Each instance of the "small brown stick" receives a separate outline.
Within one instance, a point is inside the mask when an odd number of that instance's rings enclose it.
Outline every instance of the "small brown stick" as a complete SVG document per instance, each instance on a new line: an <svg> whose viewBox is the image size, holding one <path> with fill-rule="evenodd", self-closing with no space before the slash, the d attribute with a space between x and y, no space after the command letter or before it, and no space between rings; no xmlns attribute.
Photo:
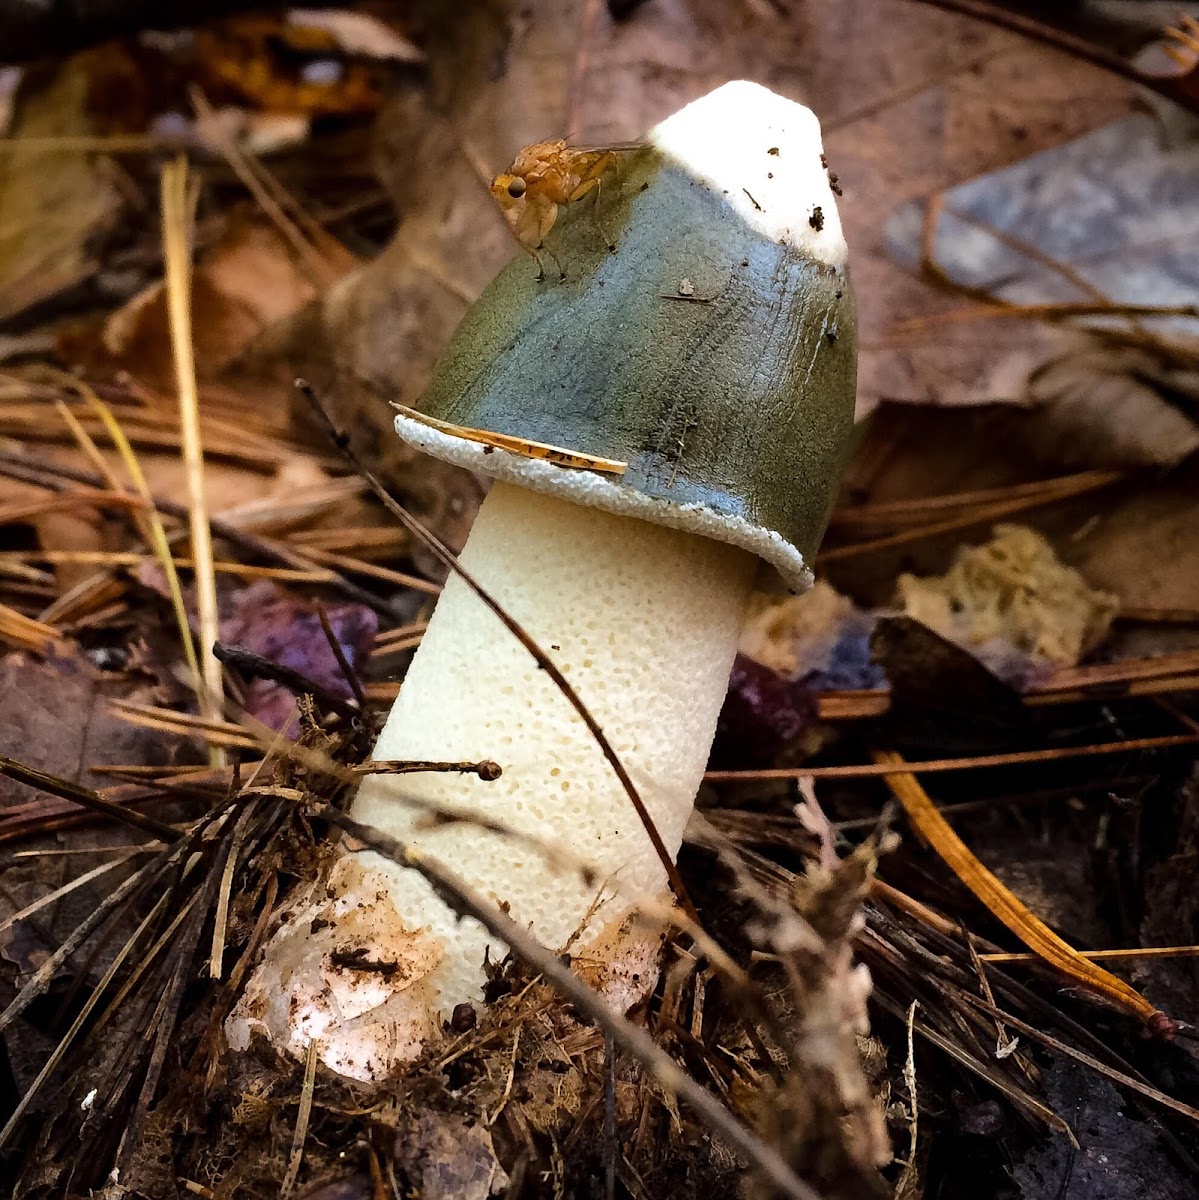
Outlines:
<svg viewBox="0 0 1199 1200"><path fill-rule="evenodd" d="M368 760L350 769L356 774L373 775L377 774L394 775L417 773L454 773L473 774L485 782L492 782L502 776L502 767L490 759L477 762L447 762L416 760L412 761L394 760Z"/></svg>
<svg viewBox="0 0 1199 1200"><path fill-rule="evenodd" d="M546 978L582 1015L612 1037L613 1041L634 1056L657 1080L701 1116L714 1131L785 1195L797 1200L818 1200L818 1194L798 1177L774 1148L766 1144L685 1072L645 1031L614 1011L601 996L570 970L561 959L497 906L483 899L446 866L372 827L360 824L333 806L323 806L317 813L378 853L400 865L418 871L452 910L475 918L529 967Z"/></svg>
<svg viewBox="0 0 1199 1200"><path fill-rule="evenodd" d="M501 622L546 673L583 721L622 785L664 869L672 891L687 915L698 923L699 917L680 874L631 778L602 729L564 674L524 629L474 577L424 524L408 513L359 459L345 434L338 430L311 386L305 380L297 379L295 385L311 406L314 414L348 462L366 482L392 515L445 566L459 576L466 585Z"/></svg>
<svg viewBox="0 0 1199 1200"><path fill-rule="evenodd" d="M279 684L296 695L309 694L321 705L349 719L359 716L362 708L333 693L295 669L271 661L249 650L216 642L211 649L215 657L221 663L234 668L247 677L265 679Z"/></svg>
<svg viewBox="0 0 1199 1200"><path fill-rule="evenodd" d="M1199 734L1185 734L1070 747L972 757L928 760L902 761L902 766L895 766L886 761L877 761L873 764L821 767L803 767L734 771L709 771L704 776L706 782L729 782L796 779L805 777L818 778L857 778L903 776L918 773L942 772L1017 765L1098 756L1117 753L1175 748L1199 743Z"/></svg>

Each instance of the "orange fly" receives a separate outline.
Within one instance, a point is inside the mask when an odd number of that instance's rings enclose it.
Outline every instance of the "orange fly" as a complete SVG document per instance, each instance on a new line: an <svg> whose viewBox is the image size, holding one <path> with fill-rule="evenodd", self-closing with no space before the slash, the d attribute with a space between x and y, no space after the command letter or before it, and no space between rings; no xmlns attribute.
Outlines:
<svg viewBox="0 0 1199 1200"><path fill-rule="evenodd" d="M544 246L544 240L556 222L560 209L595 191L597 207L603 174L614 166L618 152L634 146L581 149L568 147L565 138L536 143L525 148L518 154L507 172L497 175L491 185L491 190L521 244L539 264L539 278L544 278L543 252L553 258L563 278L565 274L558 259ZM612 239L604 234L610 250L616 249Z"/></svg>

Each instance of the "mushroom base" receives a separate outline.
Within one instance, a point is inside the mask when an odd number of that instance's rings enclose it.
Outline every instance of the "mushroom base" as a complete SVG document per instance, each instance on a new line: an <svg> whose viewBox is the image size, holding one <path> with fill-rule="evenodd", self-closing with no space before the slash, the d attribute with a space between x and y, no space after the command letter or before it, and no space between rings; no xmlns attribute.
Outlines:
<svg viewBox="0 0 1199 1200"><path fill-rule="evenodd" d="M360 790L352 815L444 862L483 896L502 904L549 948L570 953L578 971L622 1010L639 1000L656 981L667 876L624 790L582 720L528 653L458 577L450 577L373 754L378 760L496 761L504 773L494 782L454 773L369 777ZM743 549L497 482L483 505L461 562L550 655L583 699L631 776L671 856L676 854L703 774L743 622L756 560ZM471 918L458 919L418 873L362 851L338 861L326 891L277 933L229 1024L230 1042L244 1046L255 1027L295 1053L318 1036L322 1061L352 1078L375 1079L418 1054L424 1038L460 1003L481 1001L486 961L499 962L508 949ZM466 820L434 824L429 809L476 815L517 832L512 837Z"/></svg>

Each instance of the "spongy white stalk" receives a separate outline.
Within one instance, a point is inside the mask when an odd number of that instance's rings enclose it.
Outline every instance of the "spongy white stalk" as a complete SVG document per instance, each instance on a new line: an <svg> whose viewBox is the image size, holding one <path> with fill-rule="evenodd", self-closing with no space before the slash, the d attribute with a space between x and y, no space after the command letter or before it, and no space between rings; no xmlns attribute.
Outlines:
<svg viewBox="0 0 1199 1200"><path fill-rule="evenodd" d="M465 774L377 775L363 783L352 814L448 865L484 897L503 904L551 950L569 949L579 969L617 1006L627 1007L654 985L661 925L629 916L639 898L666 899L666 874L627 795L583 722L545 672L460 579L451 575L373 754L378 760L496 761L504 773L491 783ZM551 656L592 712L632 778L671 856L676 854L704 771L743 621L756 560L744 549L497 482L481 509L460 560ZM244 1044L255 1026L296 1053L319 1036L323 1061L344 1074L374 1079L416 1053L433 1020L482 997L485 958L500 961L507 950L472 919L459 920L419 874L368 852L344 856L325 895L283 929L238 1011L231 1041ZM596 870L595 881L551 863L531 845L468 823L430 825L427 804L471 811L554 845ZM390 972L346 969L355 955L376 964L400 961Z"/></svg>

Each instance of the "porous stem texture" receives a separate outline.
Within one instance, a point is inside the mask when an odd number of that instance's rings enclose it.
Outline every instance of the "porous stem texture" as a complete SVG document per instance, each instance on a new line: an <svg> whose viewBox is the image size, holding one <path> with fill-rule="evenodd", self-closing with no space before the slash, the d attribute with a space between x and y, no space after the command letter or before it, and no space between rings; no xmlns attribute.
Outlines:
<svg viewBox="0 0 1199 1200"><path fill-rule="evenodd" d="M352 815L446 863L482 895L503 904L548 947L570 952L575 964L616 1006L627 1007L653 985L662 924L634 915L638 899L667 900L666 874L628 797L591 733L552 680L461 579L451 574L375 749L376 760L496 761L503 774L493 782L462 774L374 775L361 786ZM709 539L497 482L484 503L460 560L552 658L589 708L628 771L672 857L677 852L707 762L757 562L747 551ZM254 1023L295 1052L319 1036L323 1061L346 1075L373 1079L416 1054L429 1027L459 1004L482 999L486 961L497 962L507 952L477 921L458 918L419 875L367 851L344 856L322 896L281 931L239 1009L230 1041L246 1041ZM549 844L593 869L590 880L528 843L465 821L432 823L429 806L476 814Z"/></svg>

